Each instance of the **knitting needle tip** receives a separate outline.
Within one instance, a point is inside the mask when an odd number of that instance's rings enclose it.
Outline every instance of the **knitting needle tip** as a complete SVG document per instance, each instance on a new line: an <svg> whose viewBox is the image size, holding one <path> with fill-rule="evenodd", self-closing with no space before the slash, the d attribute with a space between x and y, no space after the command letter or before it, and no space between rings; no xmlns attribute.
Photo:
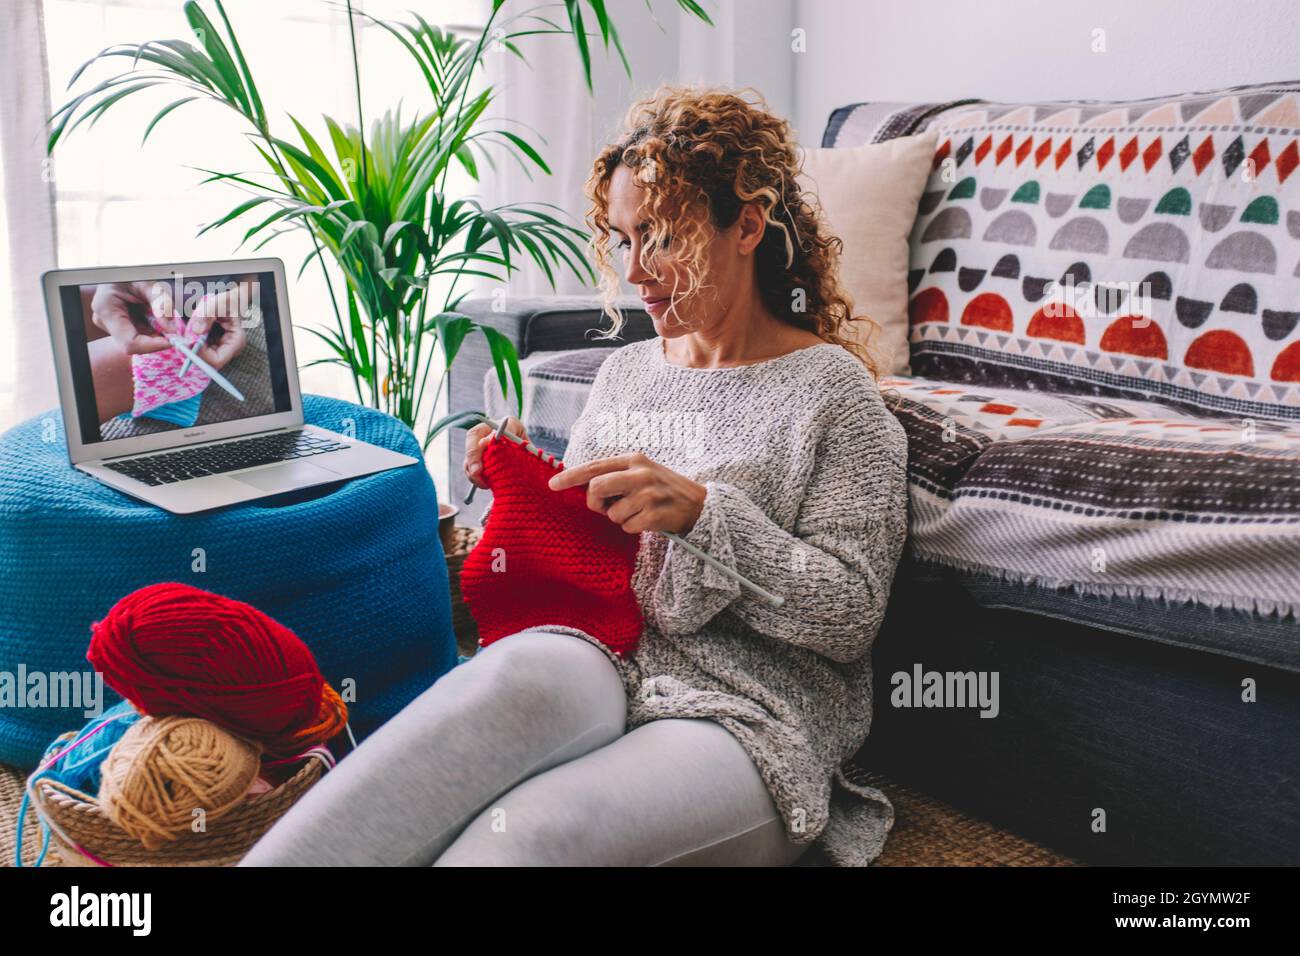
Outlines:
<svg viewBox="0 0 1300 956"><path fill-rule="evenodd" d="M495 439L500 438L505 432L509 416L504 416L496 427L493 437ZM467 505L471 503L479 486L472 484L469 491L462 502ZM483 416L483 421L491 424L490 420Z"/></svg>

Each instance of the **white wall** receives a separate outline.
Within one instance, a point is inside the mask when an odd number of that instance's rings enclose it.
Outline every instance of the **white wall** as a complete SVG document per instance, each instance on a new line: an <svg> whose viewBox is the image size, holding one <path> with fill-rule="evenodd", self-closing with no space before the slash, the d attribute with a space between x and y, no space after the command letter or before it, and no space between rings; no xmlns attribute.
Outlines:
<svg viewBox="0 0 1300 956"><path fill-rule="evenodd" d="M795 123L805 145L818 145L828 115L835 107L861 101L933 101L970 97L1014 101L1074 98L1107 99L1137 98L1256 82L1300 79L1300 3L1291 0L1081 0L792 0L794 25L807 31L807 53L795 55ZM1105 52L1092 51L1098 29L1104 31Z"/></svg>
<svg viewBox="0 0 1300 956"><path fill-rule="evenodd" d="M792 119L795 108L795 69L798 62L791 52L791 32L794 27L794 0L702 0L714 24L713 28L686 14L678 14L682 26L678 52L678 79L684 83L710 83L733 88L754 87L763 95L771 109L778 114Z"/></svg>
<svg viewBox="0 0 1300 956"><path fill-rule="evenodd" d="M713 23L713 27L678 9L674 0L652 0L653 19L647 15L644 3L610 6L623 18L621 35L634 77L630 84L615 57L603 63L604 53L594 56L596 127L604 142L612 138L619 121L634 99L653 90L660 83L713 85L736 89L753 86L776 113L792 119L796 107L794 77L797 62L790 52L790 39L794 24L794 0L700 0Z"/></svg>

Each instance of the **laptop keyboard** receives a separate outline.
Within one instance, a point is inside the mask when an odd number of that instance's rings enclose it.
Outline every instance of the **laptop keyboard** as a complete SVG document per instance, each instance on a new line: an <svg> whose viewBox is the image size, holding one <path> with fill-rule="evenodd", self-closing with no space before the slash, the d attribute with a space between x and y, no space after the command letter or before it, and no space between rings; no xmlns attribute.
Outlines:
<svg viewBox="0 0 1300 956"><path fill-rule="evenodd" d="M284 432L109 463L105 462L105 467L153 486L289 460L308 457L349 447L346 443L315 435L305 431Z"/></svg>

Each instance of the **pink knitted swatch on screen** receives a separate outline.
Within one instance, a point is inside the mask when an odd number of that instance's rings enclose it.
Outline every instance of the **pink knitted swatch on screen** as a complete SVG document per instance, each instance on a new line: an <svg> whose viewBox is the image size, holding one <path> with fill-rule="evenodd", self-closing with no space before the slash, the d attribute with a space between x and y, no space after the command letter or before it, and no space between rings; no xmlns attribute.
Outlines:
<svg viewBox="0 0 1300 956"><path fill-rule="evenodd" d="M212 379L193 362L182 377L177 374L185 362L186 356L176 348L168 348L161 351L132 355L132 370L134 385L134 405L131 416L139 417L162 405L187 399L203 391ZM198 336L186 332L183 337L185 344L197 351Z"/></svg>

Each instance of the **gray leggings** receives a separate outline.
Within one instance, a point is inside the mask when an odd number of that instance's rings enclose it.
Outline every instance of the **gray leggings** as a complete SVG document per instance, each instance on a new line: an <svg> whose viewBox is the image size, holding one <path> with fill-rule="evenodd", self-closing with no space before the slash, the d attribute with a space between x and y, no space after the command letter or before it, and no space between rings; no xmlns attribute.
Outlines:
<svg viewBox="0 0 1300 956"><path fill-rule="evenodd" d="M239 866L320 865L579 865L606 866L717 865L788 866L807 848L789 841L774 803L749 755L725 727L709 719L659 719L626 733L626 693L616 670L600 649L573 635L526 630L491 643L467 662L452 669L325 774L246 855Z"/></svg>

